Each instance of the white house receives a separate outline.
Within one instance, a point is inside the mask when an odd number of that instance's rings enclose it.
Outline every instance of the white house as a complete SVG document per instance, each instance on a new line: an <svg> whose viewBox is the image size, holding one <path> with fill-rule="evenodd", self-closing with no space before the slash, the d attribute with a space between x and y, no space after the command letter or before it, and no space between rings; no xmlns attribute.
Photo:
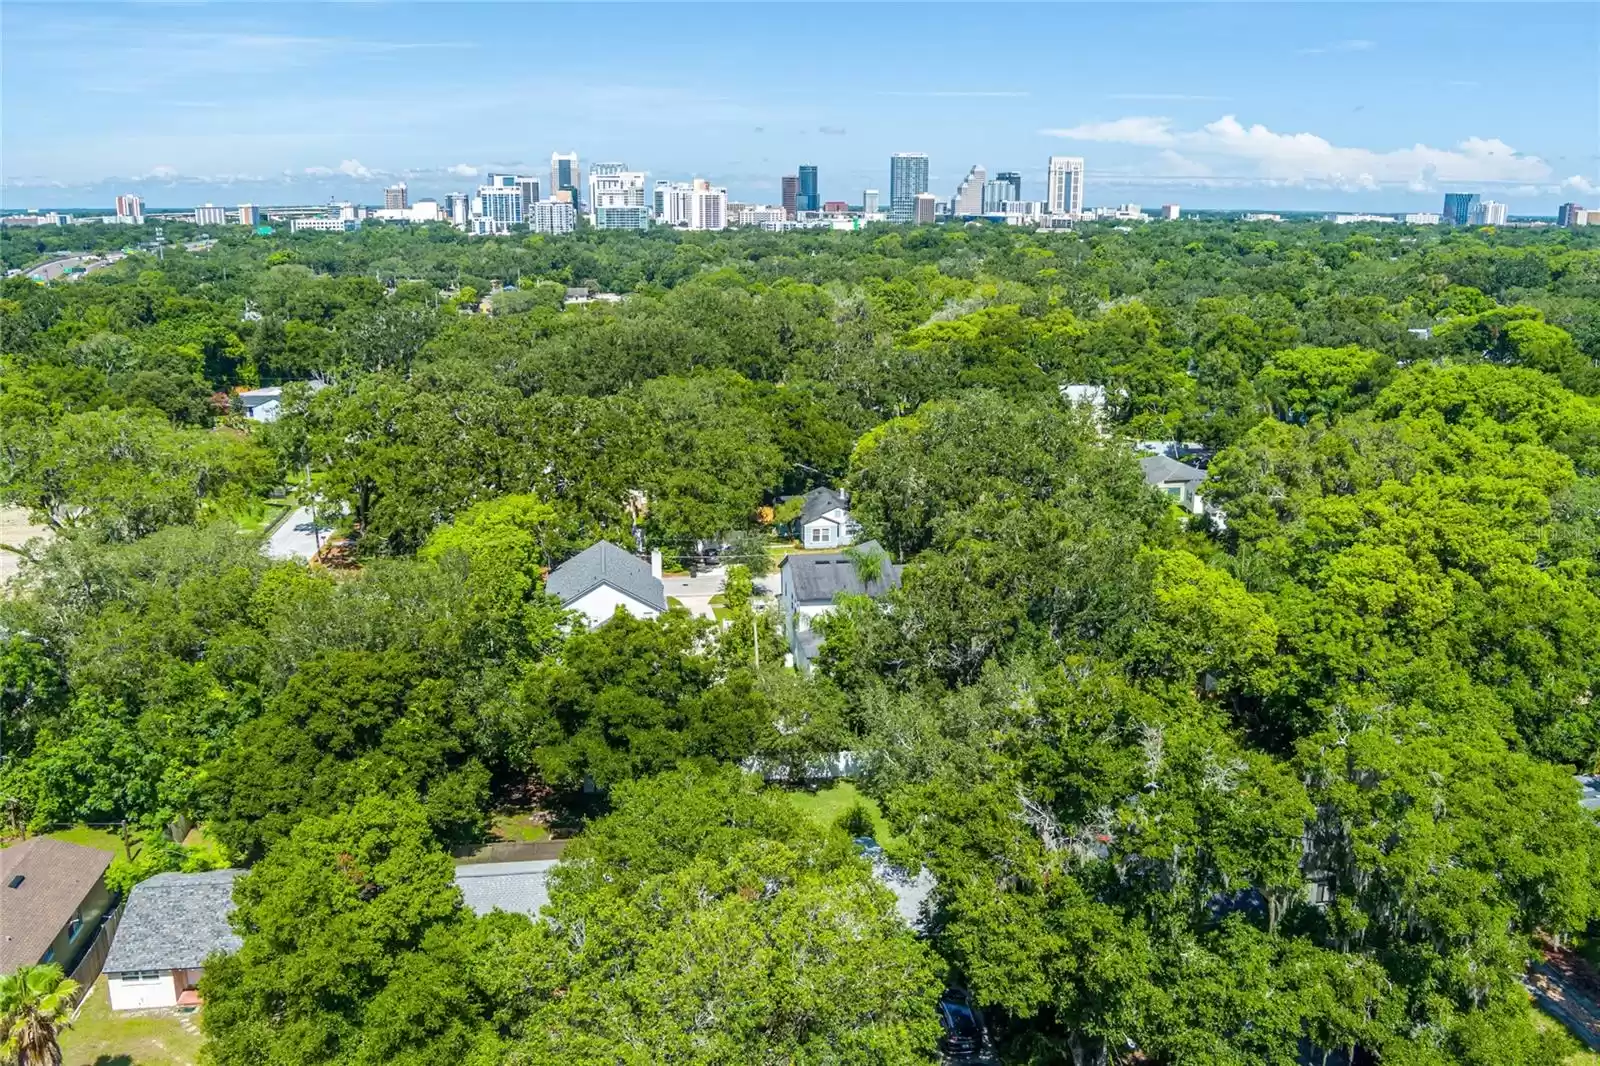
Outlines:
<svg viewBox="0 0 1600 1066"><path fill-rule="evenodd" d="M584 615L591 629L603 624L621 607L634 617L647 620L666 612L667 608L658 552L649 564L624 549L606 541L600 541L551 570L546 580L546 591L558 598L564 607Z"/></svg>
<svg viewBox="0 0 1600 1066"><path fill-rule="evenodd" d="M780 588L779 599L785 632L796 669L806 674L821 643L821 635L811 628L815 618L832 610L839 594L867 595L879 599L901 583L901 570L875 541L866 541L850 552L789 554L785 556L779 568ZM860 560L875 560L875 568L863 566Z"/></svg>
<svg viewBox="0 0 1600 1066"><path fill-rule="evenodd" d="M804 493L801 513L795 524L801 544L807 548L832 548L852 545L859 534L860 528L850 515L845 498L833 489L821 486Z"/></svg>
<svg viewBox="0 0 1600 1066"><path fill-rule="evenodd" d="M251 420L262 422L275 422L282 412L282 387L272 386L243 391L238 394L238 399L243 408L244 414ZM313 380L306 383L311 392L315 393L326 387L326 382Z"/></svg>
<svg viewBox="0 0 1600 1066"><path fill-rule="evenodd" d="M1168 495L1186 510L1194 514L1205 513L1205 505L1199 493L1200 486L1207 476L1206 472L1187 465L1164 454L1142 456L1140 463L1146 483Z"/></svg>
<svg viewBox="0 0 1600 1066"><path fill-rule="evenodd" d="M236 951L242 942L229 925L234 881L244 870L231 869L199 873L162 873L134 886L103 968L106 977L111 1009L124 1010L199 1005L197 988L206 958L215 951Z"/></svg>

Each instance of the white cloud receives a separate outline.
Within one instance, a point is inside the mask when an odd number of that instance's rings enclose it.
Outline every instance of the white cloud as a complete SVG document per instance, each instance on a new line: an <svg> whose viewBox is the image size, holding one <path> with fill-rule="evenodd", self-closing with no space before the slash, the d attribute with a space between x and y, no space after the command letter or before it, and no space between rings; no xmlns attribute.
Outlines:
<svg viewBox="0 0 1600 1066"><path fill-rule="evenodd" d="M1134 116L1108 122L1090 123L1063 129L1047 129L1040 132L1047 135L1080 140L1150 146L1170 145L1176 143L1177 138L1172 129L1171 119Z"/></svg>
<svg viewBox="0 0 1600 1066"><path fill-rule="evenodd" d="M479 173L479 168L465 163L457 163L446 168L446 172L454 176L463 177L476 177Z"/></svg>
<svg viewBox="0 0 1600 1066"><path fill-rule="evenodd" d="M1376 47L1376 42L1362 39L1348 39L1320 46L1304 48L1297 50L1298 54L1308 55L1365 51Z"/></svg>
<svg viewBox="0 0 1600 1066"><path fill-rule="evenodd" d="M363 178L372 178L375 173L357 160L351 159L342 160L337 168L338 172L350 177Z"/></svg>
<svg viewBox="0 0 1600 1066"><path fill-rule="evenodd" d="M1574 175L1567 178L1561 183L1563 188L1579 193L1592 195L1600 191L1600 187L1582 175Z"/></svg>
<svg viewBox="0 0 1600 1066"><path fill-rule="evenodd" d="M1386 151L1336 145L1313 133L1279 133L1259 124L1245 126L1234 115L1226 115L1195 130L1179 130L1169 118L1137 116L1043 132L1048 135L1078 140L1161 148L1204 166L1225 162L1234 170L1242 163L1254 172L1240 176L1292 185L1324 184L1338 189L1369 190L1396 184L1424 192L1439 182L1541 182L1550 180L1551 168L1541 157L1521 154L1499 139L1472 137L1447 150L1422 144Z"/></svg>

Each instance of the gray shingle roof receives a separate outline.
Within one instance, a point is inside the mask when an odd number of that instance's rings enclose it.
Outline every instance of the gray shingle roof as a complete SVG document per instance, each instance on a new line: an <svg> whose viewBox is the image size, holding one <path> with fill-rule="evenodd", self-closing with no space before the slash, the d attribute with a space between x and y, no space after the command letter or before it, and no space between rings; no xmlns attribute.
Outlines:
<svg viewBox="0 0 1600 1066"><path fill-rule="evenodd" d="M901 568L892 562L876 541L866 541L853 550L866 554L878 553L884 555L880 575L869 582L863 582L850 555L844 552L793 554L785 556L782 565L783 590L796 602L803 604L829 604L839 593L862 594L879 598L901 584Z"/></svg>
<svg viewBox="0 0 1600 1066"><path fill-rule="evenodd" d="M1155 487L1164 483L1181 482L1197 484L1206 478L1206 472L1178 461L1168 456L1159 454L1141 457L1140 461L1145 481Z"/></svg>
<svg viewBox="0 0 1600 1066"><path fill-rule="evenodd" d="M113 856L108 852L47 837L36 837L0 850L0 974L10 973L21 966L37 963L101 878ZM22 877L16 888L9 887L12 879Z"/></svg>
<svg viewBox="0 0 1600 1066"><path fill-rule="evenodd" d="M134 886L103 969L108 973L200 967L213 951L236 951L242 942L227 921L233 909L232 889L235 879L246 871L230 869L197 873L162 873Z"/></svg>
<svg viewBox="0 0 1600 1066"><path fill-rule="evenodd" d="M480 916L497 909L536 918L540 909L548 902L548 877L557 865L557 860L529 860L525 861L465 865L456 868L455 880L462 893L465 905Z"/></svg>
<svg viewBox="0 0 1600 1066"><path fill-rule="evenodd" d="M551 570L546 582L547 591L567 606L602 584L609 585L619 591L662 612L668 610L662 581L651 573L650 565L627 551L607 541L600 541Z"/></svg>
<svg viewBox="0 0 1600 1066"><path fill-rule="evenodd" d="M808 491L803 497L804 501L800 518L801 525L806 525L818 519L835 508L847 510L847 503L833 488L819 487Z"/></svg>

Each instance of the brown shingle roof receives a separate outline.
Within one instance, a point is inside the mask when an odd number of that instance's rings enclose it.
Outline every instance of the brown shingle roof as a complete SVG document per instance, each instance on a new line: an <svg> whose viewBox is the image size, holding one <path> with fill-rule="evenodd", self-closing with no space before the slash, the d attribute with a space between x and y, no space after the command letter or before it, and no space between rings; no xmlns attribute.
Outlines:
<svg viewBox="0 0 1600 1066"><path fill-rule="evenodd" d="M101 878L112 859L111 853L46 837L36 837L0 851L0 973L11 973L21 966L37 963ZM10 885L18 876L23 879L14 888Z"/></svg>

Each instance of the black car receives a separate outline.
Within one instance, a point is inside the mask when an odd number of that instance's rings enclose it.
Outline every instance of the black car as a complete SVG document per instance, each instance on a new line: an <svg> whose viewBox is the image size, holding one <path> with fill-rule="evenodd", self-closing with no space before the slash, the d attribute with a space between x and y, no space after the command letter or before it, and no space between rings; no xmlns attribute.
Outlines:
<svg viewBox="0 0 1600 1066"><path fill-rule="evenodd" d="M942 1031L940 1049L945 1061L951 1063L980 1063L990 1061L988 1039L980 1013L965 992L953 990L946 992L939 1001L939 1012Z"/></svg>

